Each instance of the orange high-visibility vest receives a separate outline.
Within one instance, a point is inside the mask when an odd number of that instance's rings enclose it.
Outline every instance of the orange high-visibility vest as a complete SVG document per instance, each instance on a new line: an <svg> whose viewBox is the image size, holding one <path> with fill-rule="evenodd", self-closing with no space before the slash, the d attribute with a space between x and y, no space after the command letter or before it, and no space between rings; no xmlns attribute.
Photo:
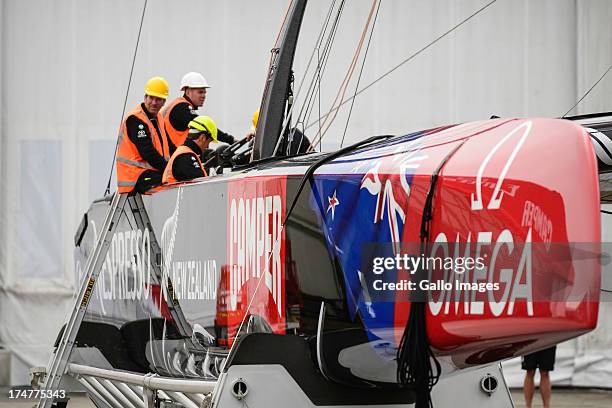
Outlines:
<svg viewBox="0 0 612 408"><path fill-rule="evenodd" d="M188 127L184 130L178 130L173 127L170 121L170 113L175 106L181 103L187 103L190 109L194 109L194 108L191 102L185 98L181 96L176 98L163 108L160 112L164 122L165 131L168 137L176 147L182 146L185 141L188 134Z"/></svg>
<svg viewBox="0 0 612 408"><path fill-rule="evenodd" d="M131 116L135 116L148 126L149 133L151 136L154 147L159 154L167 160L169 159L169 154L168 145L163 126L163 121L158 113L157 118L158 124L162 133L161 142L157 131L145 113L141 105L139 105L127 115L122 123L119 134L119 144L116 162L117 170L118 192L123 193L133 191L139 176L146 170L157 170L141 157L135 145L130 139L127 133L126 124L127 119Z"/></svg>
<svg viewBox="0 0 612 408"><path fill-rule="evenodd" d="M162 180L163 184L170 184L175 183L179 181L174 176L172 172L172 168L175 158L182 154L189 153L194 154L205 176L207 176L207 173L200 159L199 155L195 153L192 149L186 146L180 145L176 150L171 157L169 161L163 174Z"/></svg>

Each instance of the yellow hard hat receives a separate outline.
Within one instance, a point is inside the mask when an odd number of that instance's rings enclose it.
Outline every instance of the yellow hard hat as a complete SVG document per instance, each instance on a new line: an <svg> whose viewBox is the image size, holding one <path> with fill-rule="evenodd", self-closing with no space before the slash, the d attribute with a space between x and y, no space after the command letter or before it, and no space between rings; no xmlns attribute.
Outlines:
<svg viewBox="0 0 612 408"><path fill-rule="evenodd" d="M147 95L164 99L167 99L169 94L169 87L168 83L164 78L160 77L153 77L147 81L145 88L145 94Z"/></svg>
<svg viewBox="0 0 612 408"><path fill-rule="evenodd" d="M260 112L260 109L257 109L254 113L252 119L252 123L255 128L257 127L258 120Z"/></svg>
<svg viewBox="0 0 612 408"><path fill-rule="evenodd" d="M251 131L254 132L256 131L260 110L261 109L257 109L254 113L252 119L252 124Z"/></svg>
<svg viewBox="0 0 612 408"><path fill-rule="evenodd" d="M188 126L190 134L198 134L204 132L208 134L212 138L214 142L217 142L217 127L215 123L211 117L207 116L198 116L189 122Z"/></svg>

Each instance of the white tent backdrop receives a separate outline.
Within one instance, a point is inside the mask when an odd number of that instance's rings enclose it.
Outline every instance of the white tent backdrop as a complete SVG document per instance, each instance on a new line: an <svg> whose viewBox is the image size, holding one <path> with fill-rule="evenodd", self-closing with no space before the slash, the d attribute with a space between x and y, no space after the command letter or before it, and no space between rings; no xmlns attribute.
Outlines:
<svg viewBox="0 0 612 408"><path fill-rule="evenodd" d="M46 364L52 343L66 315L74 288L74 270L72 262L73 234L91 199L102 196L110 167L144 1L26 0L1 0L0 13L0 344L11 353L11 384L27 383L27 367ZM346 137L346 144L374 134L403 133L437 125L500 116L559 116L569 109L612 63L612 3L607 0L501 0L360 95L355 103ZM144 81L157 74L169 80L172 95L176 95L182 73L201 70L212 85L203 112L212 116L223 130L241 137L248 129L252 113L259 105L271 49L288 1L177 1L149 0L127 105L128 110L141 100ZM488 2L484 0L411 1L384 0L381 7L360 86L367 85ZM321 105L323 114L335 96L348 67L370 7L370 2L347 2L322 86ZM330 2L312 0L307 11L295 66L297 88ZM601 330L572 344L588 358L610 347L610 308L603 306ZM612 73L572 113L612 111ZM588 368L576 383L598 385L605 380L610 385L612 361L609 353L596 373L607 372L607 377L589 375L592 365L574 364L574 370ZM324 150L339 146L348 115L348 104L343 107L323 143ZM359 69L358 65L346 97L353 92Z"/></svg>
<svg viewBox="0 0 612 408"><path fill-rule="evenodd" d="M602 287L611 293L602 293L597 328L592 332L573 340L558 345L555 365L555 369L551 374L551 380L554 385L585 387L595 386L608 388L612 387L612 265L608 264L604 266L602 277ZM525 372L520 368L521 362L520 358L516 358L503 363L506 380L511 387L521 387L523 383ZM603 250L609 252L612 239L612 215L602 213L602 239L604 243ZM612 211L612 205L607 204L601 207L607 211ZM539 383L539 373L535 381Z"/></svg>

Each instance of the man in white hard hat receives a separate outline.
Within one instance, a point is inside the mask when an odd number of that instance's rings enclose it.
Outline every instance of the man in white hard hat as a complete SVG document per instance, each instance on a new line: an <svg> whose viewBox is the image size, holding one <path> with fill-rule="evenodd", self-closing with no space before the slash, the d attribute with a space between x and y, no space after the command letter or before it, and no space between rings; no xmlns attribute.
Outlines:
<svg viewBox="0 0 612 408"><path fill-rule="evenodd" d="M183 91L183 95L173 100L162 109L161 114L164 121L164 125L166 133L170 142L171 154L176 147L183 145L189 131L188 124L195 118L199 116L196 110L204 104L209 86L202 74L195 72L189 72L182 77L181 84L181 91ZM235 143L235 137L218 129L218 140L230 144Z"/></svg>

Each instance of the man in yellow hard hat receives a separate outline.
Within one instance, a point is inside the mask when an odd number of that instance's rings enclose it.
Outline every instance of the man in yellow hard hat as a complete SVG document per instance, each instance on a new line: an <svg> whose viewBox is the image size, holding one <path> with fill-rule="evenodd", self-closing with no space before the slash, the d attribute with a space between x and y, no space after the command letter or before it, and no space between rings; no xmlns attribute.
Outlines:
<svg viewBox="0 0 612 408"><path fill-rule="evenodd" d="M218 130L214 121L208 116L198 116L188 123L188 134L184 143L173 153L163 174L163 184L169 184L207 176L207 173L201 161L202 152L206 149L211 142L216 142L218 138Z"/></svg>
<svg viewBox="0 0 612 408"><path fill-rule="evenodd" d="M133 192L143 193L153 187L161 184L162 175L170 155L170 147L163 126L163 121L159 113L168 96L169 88L167 81L160 77L153 77L146 82L144 93L144 101L137 106L125 116L120 129L116 164L117 168L118 193Z"/></svg>
<svg viewBox="0 0 612 408"><path fill-rule="evenodd" d="M250 139L254 138L258 121L260 112L260 111L259 107L254 113L252 117L252 125L250 130L246 135L247 140L252 140Z"/></svg>
<svg viewBox="0 0 612 408"><path fill-rule="evenodd" d="M181 90L183 94L170 102L161 112L168 137L174 146L179 146L183 144L188 133L188 123L199 115L197 109L203 106L206 99L207 90L210 86L202 74L195 72L189 72L182 77L181 84ZM218 129L218 140L230 144L235 143L235 137Z"/></svg>

